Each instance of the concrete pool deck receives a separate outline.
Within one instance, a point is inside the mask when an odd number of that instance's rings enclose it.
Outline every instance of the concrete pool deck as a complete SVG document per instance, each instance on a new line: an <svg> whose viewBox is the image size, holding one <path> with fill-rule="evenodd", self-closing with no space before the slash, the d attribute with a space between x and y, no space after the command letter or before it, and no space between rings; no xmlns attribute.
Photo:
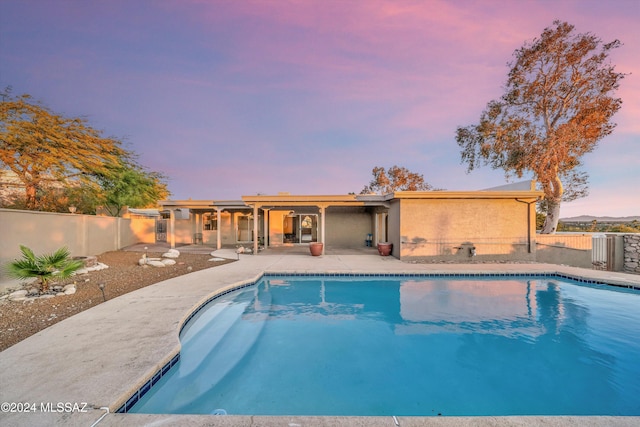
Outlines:
<svg viewBox="0 0 640 427"><path fill-rule="evenodd" d="M475 425L500 426L544 424L554 426L615 425L622 426L640 425L640 417L398 417L397 422L391 417L223 416L120 414L113 413L142 385L178 353L180 346L178 336L180 327L189 314L211 296L223 289L256 280L263 273L480 273L555 273L621 285L640 287L640 276L546 264L414 264L402 262L394 258L368 255L326 255L318 258L307 255L265 253L257 256L241 255L239 261L171 279L110 300L58 323L11 347L0 353L0 402L32 405L30 413L14 413L1 411L0 425L7 426L63 425L68 426L90 426L99 420L98 426L142 425L221 426L259 425L314 426L446 426ZM215 255L236 259L236 254L231 250L221 250Z"/></svg>

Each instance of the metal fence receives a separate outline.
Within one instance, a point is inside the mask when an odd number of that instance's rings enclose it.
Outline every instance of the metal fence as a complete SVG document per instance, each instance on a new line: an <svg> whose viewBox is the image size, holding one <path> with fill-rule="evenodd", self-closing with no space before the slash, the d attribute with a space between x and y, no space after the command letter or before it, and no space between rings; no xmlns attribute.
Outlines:
<svg viewBox="0 0 640 427"><path fill-rule="evenodd" d="M592 238L592 263L594 269L603 270L609 270L608 265L608 260L610 260L609 252L608 248L610 239L605 235L594 235Z"/></svg>

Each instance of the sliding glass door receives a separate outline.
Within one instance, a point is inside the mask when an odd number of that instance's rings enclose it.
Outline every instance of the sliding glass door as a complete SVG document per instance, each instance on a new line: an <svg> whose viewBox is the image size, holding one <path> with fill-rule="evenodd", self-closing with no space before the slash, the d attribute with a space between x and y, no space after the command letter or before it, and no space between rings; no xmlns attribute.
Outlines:
<svg viewBox="0 0 640 427"><path fill-rule="evenodd" d="M316 242L318 239L318 216L314 214L289 214L283 218L283 243L305 243Z"/></svg>

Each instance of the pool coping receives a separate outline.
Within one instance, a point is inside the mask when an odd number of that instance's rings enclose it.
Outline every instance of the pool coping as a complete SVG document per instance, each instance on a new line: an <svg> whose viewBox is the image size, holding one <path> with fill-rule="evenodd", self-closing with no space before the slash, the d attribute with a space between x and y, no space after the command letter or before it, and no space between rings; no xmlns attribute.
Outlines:
<svg viewBox="0 0 640 427"><path fill-rule="evenodd" d="M65 402L86 403L86 412L70 412L0 413L0 424L11 425L90 425L109 411L100 421L99 426L127 424L132 425L158 424L187 425L206 423L210 425L280 425L284 422L305 425L371 425L379 422L383 425L396 425L389 417L262 417L119 414L113 413L179 354L178 332L191 313L215 295L233 288L255 282L264 274L356 274L360 275L435 274L462 274L475 275L498 274L513 275L548 274L627 287L640 287L640 276L546 264L422 264L404 263L394 258L363 255L335 255L319 257L289 255L277 256L245 256L237 262L168 280L109 301L65 320L0 353L0 381L4 386L0 390L0 402ZM593 425L627 425L640 423L640 417L542 417L555 425L576 425L577 421ZM474 424L491 420L508 425L515 423L537 423L541 417L463 417L451 426L474 420ZM449 423L450 417L398 417L402 425L423 425ZM55 369L51 369L51 361L60 362Z"/></svg>

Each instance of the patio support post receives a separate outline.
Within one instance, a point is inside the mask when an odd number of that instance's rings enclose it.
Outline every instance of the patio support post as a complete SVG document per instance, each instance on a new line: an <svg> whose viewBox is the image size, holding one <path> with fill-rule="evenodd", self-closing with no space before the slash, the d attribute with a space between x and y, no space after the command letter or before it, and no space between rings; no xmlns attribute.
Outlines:
<svg viewBox="0 0 640 427"><path fill-rule="evenodd" d="M374 235L372 245L374 247L376 247L378 242L381 240L379 240L380 232L380 223L381 213L379 212L375 212L374 223Z"/></svg>
<svg viewBox="0 0 640 427"><path fill-rule="evenodd" d="M217 242L216 244L217 250L221 250L221 210L220 208L216 208L217 225L216 234Z"/></svg>
<svg viewBox="0 0 640 427"><path fill-rule="evenodd" d="M320 237L321 239L321 243L323 243L322 248L322 255L326 254L325 253L325 223L325 218L326 208L324 205L320 206L319 207L320 213L321 229L321 233Z"/></svg>
<svg viewBox="0 0 640 427"><path fill-rule="evenodd" d="M175 247L175 212L174 208L169 210L170 215L169 224L169 230L170 248L174 249Z"/></svg>
<svg viewBox="0 0 640 427"><path fill-rule="evenodd" d="M258 213L258 206L257 204L253 206L253 241L254 239L253 246L253 253L254 255L258 253L258 236L259 232Z"/></svg>
<svg viewBox="0 0 640 427"><path fill-rule="evenodd" d="M190 216L191 234L192 242L190 242L194 244L196 243L195 238L195 233L197 233L198 223L198 213L194 211L192 212L190 209L190 213L189 218Z"/></svg>
<svg viewBox="0 0 640 427"><path fill-rule="evenodd" d="M388 212L383 212L382 215L382 221L381 225L382 230L381 231L382 235L381 237L382 241L386 242L388 239L387 222Z"/></svg>
<svg viewBox="0 0 640 427"><path fill-rule="evenodd" d="M263 208L263 241L264 239L263 243L265 250L268 246L269 226L268 217L268 213L269 209L267 209Z"/></svg>

